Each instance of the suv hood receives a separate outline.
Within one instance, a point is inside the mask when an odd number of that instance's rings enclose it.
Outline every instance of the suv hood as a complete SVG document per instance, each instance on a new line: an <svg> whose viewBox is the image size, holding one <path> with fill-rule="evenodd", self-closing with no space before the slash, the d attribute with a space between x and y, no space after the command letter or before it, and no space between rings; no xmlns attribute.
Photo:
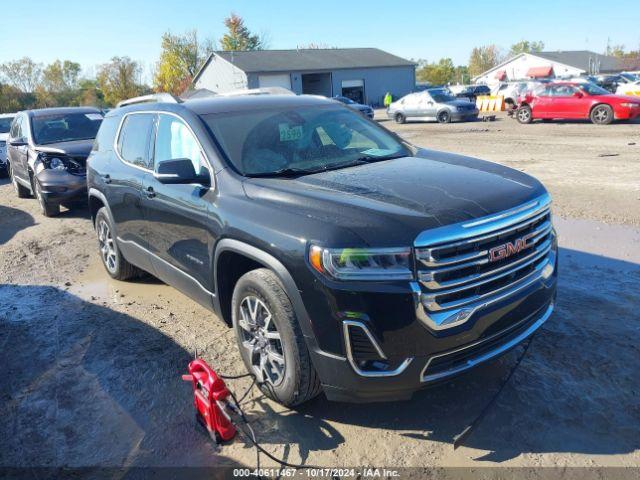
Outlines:
<svg viewBox="0 0 640 480"><path fill-rule="evenodd" d="M80 140L65 142L52 143L44 145L35 145L34 149L39 152L64 154L71 157L84 158L88 157L94 142L93 138L88 140Z"/></svg>
<svg viewBox="0 0 640 480"><path fill-rule="evenodd" d="M422 150L416 156L378 162L294 178L252 178L244 181L245 193L255 200L277 203L277 207L332 226L349 228L367 243L379 246L412 244L417 235L424 230L483 217L518 206L545 193L545 189L536 179L515 170L485 161L446 153Z"/></svg>

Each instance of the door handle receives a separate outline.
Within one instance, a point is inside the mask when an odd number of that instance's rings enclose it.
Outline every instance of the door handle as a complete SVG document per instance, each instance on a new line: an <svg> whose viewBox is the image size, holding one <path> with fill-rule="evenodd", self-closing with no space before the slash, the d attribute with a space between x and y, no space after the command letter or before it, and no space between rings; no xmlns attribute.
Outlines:
<svg viewBox="0 0 640 480"><path fill-rule="evenodd" d="M155 191L154 191L153 187L149 186L144 192L145 196L148 198L154 198L156 195Z"/></svg>
<svg viewBox="0 0 640 480"><path fill-rule="evenodd" d="M101 175L102 179L103 179L104 183L109 184L112 182L111 178L109 174L103 174L105 175Z"/></svg>

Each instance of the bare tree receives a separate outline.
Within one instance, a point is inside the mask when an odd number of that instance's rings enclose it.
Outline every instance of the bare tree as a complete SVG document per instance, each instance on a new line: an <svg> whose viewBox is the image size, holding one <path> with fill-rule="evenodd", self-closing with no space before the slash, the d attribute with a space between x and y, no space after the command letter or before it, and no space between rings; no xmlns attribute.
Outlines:
<svg viewBox="0 0 640 480"><path fill-rule="evenodd" d="M35 62L29 57L23 57L23 58L5 63L0 66L0 71L8 84L16 88L25 93L33 92L40 83L42 76L42 65Z"/></svg>

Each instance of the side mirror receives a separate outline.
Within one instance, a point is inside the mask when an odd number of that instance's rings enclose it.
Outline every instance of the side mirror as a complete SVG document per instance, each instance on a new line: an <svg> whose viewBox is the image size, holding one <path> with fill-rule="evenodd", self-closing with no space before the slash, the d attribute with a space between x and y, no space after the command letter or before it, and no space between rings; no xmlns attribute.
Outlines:
<svg viewBox="0 0 640 480"><path fill-rule="evenodd" d="M203 174L197 174L190 159L185 158L183 159L168 160L160 163L154 173L154 178L163 184L191 184L196 183L205 186L209 186L211 181L209 173Z"/></svg>
<svg viewBox="0 0 640 480"><path fill-rule="evenodd" d="M25 146L27 145L27 141L23 138L19 138L19 139L10 140L9 143L11 146L18 147Z"/></svg>
<svg viewBox="0 0 640 480"><path fill-rule="evenodd" d="M578 98L583 98L583 93L578 91L573 93L573 97Z"/></svg>

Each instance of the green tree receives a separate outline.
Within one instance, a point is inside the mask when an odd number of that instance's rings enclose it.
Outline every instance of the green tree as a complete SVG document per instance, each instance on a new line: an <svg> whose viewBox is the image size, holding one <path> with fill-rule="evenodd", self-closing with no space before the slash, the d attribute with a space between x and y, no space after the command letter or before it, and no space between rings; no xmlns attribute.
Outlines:
<svg viewBox="0 0 640 480"><path fill-rule="evenodd" d="M40 81L42 74L42 65L33 61L28 56L23 58L5 63L0 65L0 72L6 80L7 83L24 93L34 92Z"/></svg>
<svg viewBox="0 0 640 480"><path fill-rule="evenodd" d="M260 50L264 48L264 43L258 35L254 34L245 26L244 21L239 15L233 13L223 21L228 31L220 40L220 43L223 50L228 51L245 51Z"/></svg>
<svg viewBox="0 0 640 480"><path fill-rule="evenodd" d="M501 60L501 56L499 48L495 45L490 45L486 46L476 47L471 52L468 65L469 74L474 77L483 73L499 64Z"/></svg>
<svg viewBox="0 0 640 480"><path fill-rule="evenodd" d="M510 46L510 50L508 56L510 58L522 53L534 53L543 51L545 46L544 42L540 41L534 41L522 40Z"/></svg>
<svg viewBox="0 0 640 480"><path fill-rule="evenodd" d="M154 89L159 92L167 92L178 95L185 91L188 87L198 70L214 50L214 43L211 39L199 40L196 29L181 35L172 35L169 31L162 35L161 55L154 74Z"/></svg>
<svg viewBox="0 0 640 480"><path fill-rule="evenodd" d="M420 62L418 70L416 72L416 77L418 81L427 82L437 85L446 84L455 80L455 68L451 58L442 58L436 63L432 63Z"/></svg>
<svg viewBox="0 0 640 480"><path fill-rule="evenodd" d="M149 91L149 88L141 84L140 80L142 69L139 63L125 56L121 57L115 56L109 62L100 66L98 70L97 79L98 86L104 95L104 100L107 105L112 106L122 100L141 95Z"/></svg>
<svg viewBox="0 0 640 480"><path fill-rule="evenodd" d="M40 83L36 88L36 95L39 106L44 107L77 105L78 85L81 67L79 63L74 62L67 60L63 61L57 60L44 68L42 72L42 79Z"/></svg>
<svg viewBox="0 0 640 480"><path fill-rule="evenodd" d="M606 47L605 55L612 56L619 58L623 58L625 55L625 46L621 44L615 45L611 45L607 44L607 49Z"/></svg>

